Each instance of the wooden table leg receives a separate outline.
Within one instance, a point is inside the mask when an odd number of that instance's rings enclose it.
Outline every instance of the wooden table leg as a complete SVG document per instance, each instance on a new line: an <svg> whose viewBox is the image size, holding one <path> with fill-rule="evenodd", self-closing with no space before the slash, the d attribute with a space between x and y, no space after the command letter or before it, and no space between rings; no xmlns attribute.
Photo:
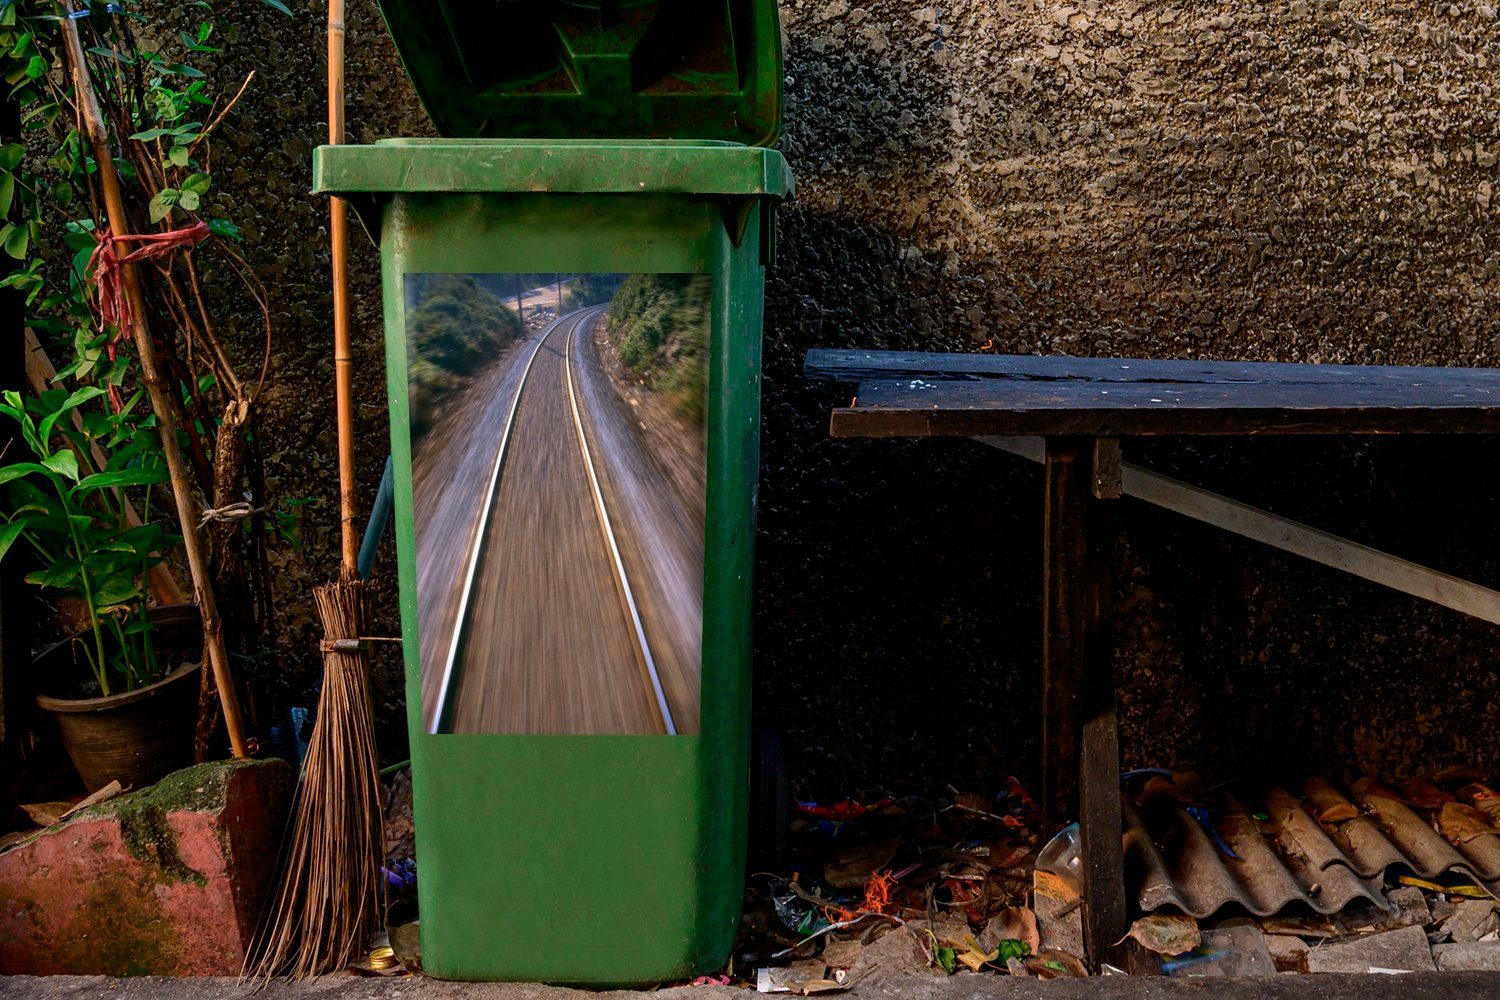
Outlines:
<svg viewBox="0 0 1500 1000"><path fill-rule="evenodd" d="M1093 500L1092 442L1086 439L1048 438L1045 457L1046 487L1044 545L1043 739L1044 743L1043 793L1049 826L1078 817L1084 863L1082 888L1085 946L1090 963L1102 962L1126 929L1117 721L1110 621L1110 584L1107 546L1111 527L1106 501Z"/></svg>
<svg viewBox="0 0 1500 1000"><path fill-rule="evenodd" d="M1045 479L1042 731L1043 755L1042 798L1047 835L1078 817L1084 663L1088 582L1086 576L1088 538L1086 526L1090 488L1087 450L1079 439L1047 438L1043 468Z"/></svg>

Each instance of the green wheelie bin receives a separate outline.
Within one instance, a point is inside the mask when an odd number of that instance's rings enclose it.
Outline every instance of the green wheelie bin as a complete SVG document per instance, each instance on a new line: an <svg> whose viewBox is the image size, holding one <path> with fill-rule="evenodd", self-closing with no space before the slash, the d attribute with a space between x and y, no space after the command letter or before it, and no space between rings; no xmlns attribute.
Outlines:
<svg viewBox="0 0 1500 1000"><path fill-rule="evenodd" d="M793 182L777 151L782 70L779 22L773 2L380 0L389 30L440 137L316 149L314 190L347 199L380 247L423 962L427 974L450 979L641 985L692 976L724 966L739 918L747 822L753 520L758 459L760 348L764 271L772 252L774 210Z"/></svg>

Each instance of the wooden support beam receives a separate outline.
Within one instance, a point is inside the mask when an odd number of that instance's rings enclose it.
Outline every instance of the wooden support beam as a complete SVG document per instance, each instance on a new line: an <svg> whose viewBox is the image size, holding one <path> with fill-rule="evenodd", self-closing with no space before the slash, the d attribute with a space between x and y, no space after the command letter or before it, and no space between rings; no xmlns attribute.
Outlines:
<svg viewBox="0 0 1500 1000"><path fill-rule="evenodd" d="M1085 951L1093 964L1106 960L1113 945L1123 937L1126 929L1117 718L1113 672L1108 549L1112 526L1106 503L1093 497L1097 482L1096 441L1065 437L1045 439L1043 658L1043 806L1049 831L1075 817L1079 820L1083 861L1082 886Z"/></svg>
<svg viewBox="0 0 1500 1000"><path fill-rule="evenodd" d="M1042 743L1043 747L1042 802L1047 835L1078 816L1080 744L1083 704L1084 658L1088 601L1086 516L1089 493L1089 464L1087 444L1075 439L1047 439L1045 449L1042 686Z"/></svg>
<svg viewBox="0 0 1500 1000"><path fill-rule="evenodd" d="M1123 494L1329 567L1493 624L1500 624L1500 592L1265 511L1124 461L1121 466L1121 482ZM1043 461L1043 439L1032 437L977 437L978 441L1034 461Z"/></svg>
<svg viewBox="0 0 1500 1000"><path fill-rule="evenodd" d="M1118 719L1113 661L1110 554L1115 527L1112 504L1095 498L1089 501L1087 512L1088 550L1088 579L1084 660L1081 748L1079 770L1079 811L1084 937L1085 951L1096 968L1102 962L1123 964L1117 946L1128 930L1124 862ZM1100 471L1096 466L1090 480L1097 484Z"/></svg>

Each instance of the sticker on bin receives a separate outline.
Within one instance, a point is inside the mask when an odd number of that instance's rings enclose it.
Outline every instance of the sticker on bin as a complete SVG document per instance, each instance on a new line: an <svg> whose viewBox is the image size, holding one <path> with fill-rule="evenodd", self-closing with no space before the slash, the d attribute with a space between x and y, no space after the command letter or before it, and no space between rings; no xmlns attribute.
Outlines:
<svg viewBox="0 0 1500 1000"><path fill-rule="evenodd" d="M711 296L710 278L692 274L429 274L406 274L404 287L423 720L429 733L552 734L693 734L699 732L706 484L705 403Z"/></svg>

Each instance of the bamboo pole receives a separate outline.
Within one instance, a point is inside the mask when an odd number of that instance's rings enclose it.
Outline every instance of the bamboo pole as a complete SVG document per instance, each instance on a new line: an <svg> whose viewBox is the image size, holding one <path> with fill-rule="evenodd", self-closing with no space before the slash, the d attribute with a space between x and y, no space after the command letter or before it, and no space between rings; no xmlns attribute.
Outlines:
<svg viewBox="0 0 1500 1000"><path fill-rule="evenodd" d="M134 340L143 379L157 419L195 598L203 624L204 648L218 691L233 755L240 759L248 754L237 697L230 670L210 575L201 545L191 491L190 474L180 448L176 405L157 368L156 350L147 320L146 306L135 266L125 262L121 267L123 288L131 313L130 332ZM93 151L111 233L117 239L131 233L104 118L90 80L76 21L66 17L61 22L78 105L87 137ZM122 244L115 243L116 256L123 258L128 253ZM64 0L64 12L72 14L72 0Z"/></svg>
<svg viewBox="0 0 1500 1000"><path fill-rule="evenodd" d="M344 200L334 195L330 200L330 226L336 408L341 526L341 576L345 581L357 578L358 543L356 519L356 497L352 374L347 267L348 244L347 209ZM344 0L330 0L327 33L328 59L328 125L330 146L345 143L344 92Z"/></svg>

